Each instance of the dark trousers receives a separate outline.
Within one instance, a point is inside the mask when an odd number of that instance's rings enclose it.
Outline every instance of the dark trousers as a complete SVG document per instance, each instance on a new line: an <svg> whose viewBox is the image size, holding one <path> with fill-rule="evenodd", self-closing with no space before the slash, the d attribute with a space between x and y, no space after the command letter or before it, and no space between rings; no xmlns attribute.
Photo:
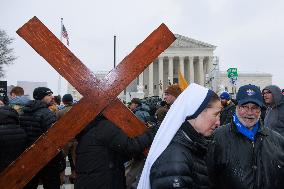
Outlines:
<svg viewBox="0 0 284 189"><path fill-rule="evenodd" d="M58 168L58 166L52 161L49 163L35 176L33 178L24 188L25 189L37 189L39 182L39 180L41 180L43 185L43 188L46 189L60 189L60 174Z"/></svg>
<svg viewBox="0 0 284 189"><path fill-rule="evenodd" d="M75 166L73 160L72 154L71 150L69 150L68 155L68 160L70 164L71 170L71 171L75 170Z"/></svg>

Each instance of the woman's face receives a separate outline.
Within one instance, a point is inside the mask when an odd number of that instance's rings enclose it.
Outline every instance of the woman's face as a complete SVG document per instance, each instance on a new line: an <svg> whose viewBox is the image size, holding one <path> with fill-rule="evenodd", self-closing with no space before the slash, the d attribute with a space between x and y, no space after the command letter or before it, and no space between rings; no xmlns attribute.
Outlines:
<svg viewBox="0 0 284 189"><path fill-rule="evenodd" d="M196 119L190 120L190 122L193 127L196 131L204 136L208 136L212 135L213 131L220 125L220 112L222 108L221 102L219 100L212 103L212 104L210 108L206 108L206 109L202 111Z"/></svg>

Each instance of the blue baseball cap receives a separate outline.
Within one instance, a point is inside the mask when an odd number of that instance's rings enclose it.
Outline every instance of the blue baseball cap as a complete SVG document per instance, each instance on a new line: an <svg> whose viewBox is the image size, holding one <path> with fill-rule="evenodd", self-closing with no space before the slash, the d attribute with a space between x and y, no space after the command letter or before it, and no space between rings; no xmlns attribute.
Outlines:
<svg viewBox="0 0 284 189"><path fill-rule="evenodd" d="M249 84L250 85L245 85L240 87L237 94L236 99L238 103L238 105L242 105L248 103L253 103L261 107L263 106L263 99L262 94L260 90L257 86Z"/></svg>
<svg viewBox="0 0 284 189"><path fill-rule="evenodd" d="M225 91L220 94L220 99L225 100L230 100L230 94L227 92Z"/></svg>

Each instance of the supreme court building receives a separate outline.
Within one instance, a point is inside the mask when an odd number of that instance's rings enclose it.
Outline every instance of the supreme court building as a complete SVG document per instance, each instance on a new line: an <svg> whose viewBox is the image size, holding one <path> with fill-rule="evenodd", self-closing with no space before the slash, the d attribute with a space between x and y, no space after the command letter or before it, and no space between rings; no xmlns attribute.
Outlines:
<svg viewBox="0 0 284 189"><path fill-rule="evenodd" d="M213 62L214 51L216 46L203 42L187 37L181 35L175 34L176 38L177 38L173 44L162 53L158 57L155 61L146 68L143 73L140 74L138 78L129 85L126 91L126 95L128 93L139 92L143 91L145 97L148 96L162 96L164 90L169 84L178 83L178 74L179 70L185 78L190 84L194 82L202 85L206 85L206 76L210 75L214 69Z"/></svg>
<svg viewBox="0 0 284 189"><path fill-rule="evenodd" d="M216 48L216 46L200 41L187 37L177 34L175 34L176 39L173 44L157 57L157 59L151 64L133 81L131 83L119 96L122 100L128 101L135 97L142 98L149 96L158 96L162 97L164 90L169 84L178 83L178 73L179 69L184 76L186 80L190 83L194 82L206 86L208 84L207 80L216 68L213 63L214 51ZM68 88L68 92L75 95L76 90L69 85ZM98 76L102 77L102 72L100 72Z"/></svg>

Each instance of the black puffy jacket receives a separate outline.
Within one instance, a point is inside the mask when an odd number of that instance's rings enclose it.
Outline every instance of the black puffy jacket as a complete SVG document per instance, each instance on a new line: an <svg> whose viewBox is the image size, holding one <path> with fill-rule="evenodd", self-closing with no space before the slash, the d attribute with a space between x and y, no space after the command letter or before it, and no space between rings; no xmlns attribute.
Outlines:
<svg viewBox="0 0 284 189"><path fill-rule="evenodd" d="M177 133L174 137L169 145L154 163L152 166L150 173L150 180L151 188L156 189L179 188L202 189L209 188L209 183L207 167L206 162L208 141L201 135L196 132L193 128L188 121L185 121Z"/></svg>
<svg viewBox="0 0 284 189"><path fill-rule="evenodd" d="M233 114L235 113L235 109L236 109L235 105L231 100L228 105L224 107L220 114L220 125L224 125L230 123L231 123Z"/></svg>
<svg viewBox="0 0 284 189"><path fill-rule="evenodd" d="M33 143L44 133L57 121L57 118L54 112L50 111L47 104L39 100L32 100L28 102L28 103L23 109L23 114L20 115L20 125L25 131L27 135L27 147L28 147ZM65 161L64 157L65 157L62 151L61 151L45 166L53 167L52 170L58 172L60 172L64 170L66 165L65 166Z"/></svg>
<svg viewBox="0 0 284 189"><path fill-rule="evenodd" d="M43 102L39 100L31 100L23 109L23 113L20 117L20 126L24 128L26 132L28 137L28 141L27 145L29 146L41 135L49 129L52 125L54 123L57 121L56 115L48 109L48 105Z"/></svg>
<svg viewBox="0 0 284 189"><path fill-rule="evenodd" d="M142 153L145 148L150 147L152 141L154 137L155 131L153 130L149 130L144 134L134 138L129 137L119 128L109 121L101 117L98 117L89 124L77 137L78 141L76 152L76 165L77 179L75 185L76 189L102 188L111 189L115 189L126 188L125 177L125 169L124 164L129 158Z"/></svg>
<svg viewBox="0 0 284 189"><path fill-rule="evenodd" d="M7 106L5 106L0 108L0 172L2 171L25 150L26 142L26 134L24 131L24 129L20 128L19 124L18 115L17 111Z"/></svg>
<svg viewBox="0 0 284 189"><path fill-rule="evenodd" d="M266 127L261 126L255 136L255 142L252 141L237 131L236 127L232 122L231 124L225 125L216 130L214 136L214 140L210 148L209 155L211 161L208 165L211 180L215 184L214 188L219 189L284 189L284 138L279 134Z"/></svg>

